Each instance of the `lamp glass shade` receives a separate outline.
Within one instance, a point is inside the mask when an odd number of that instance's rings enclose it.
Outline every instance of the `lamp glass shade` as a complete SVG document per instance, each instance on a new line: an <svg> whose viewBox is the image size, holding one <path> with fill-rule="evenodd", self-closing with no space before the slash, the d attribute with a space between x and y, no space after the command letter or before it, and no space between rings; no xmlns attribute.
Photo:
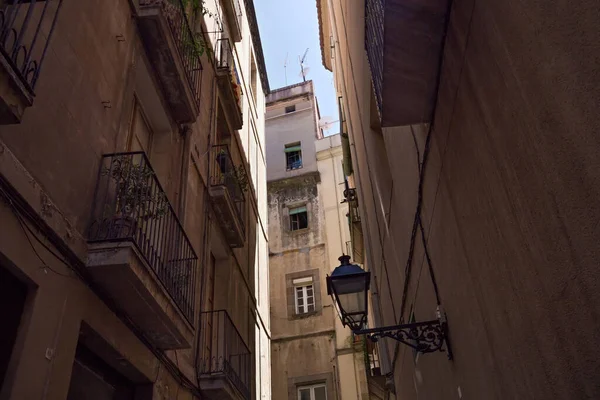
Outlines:
<svg viewBox="0 0 600 400"><path fill-rule="evenodd" d="M332 296L338 307L343 325L349 325L352 330L361 329L367 320L367 292L369 288L370 278L370 273L365 271L357 265L349 264L347 255L339 258L343 264L336 268L328 278L328 291Z"/></svg>

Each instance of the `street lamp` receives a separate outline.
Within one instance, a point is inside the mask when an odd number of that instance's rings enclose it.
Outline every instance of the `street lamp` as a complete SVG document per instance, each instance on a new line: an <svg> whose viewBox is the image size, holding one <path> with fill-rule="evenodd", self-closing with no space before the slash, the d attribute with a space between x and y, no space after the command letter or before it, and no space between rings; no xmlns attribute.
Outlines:
<svg viewBox="0 0 600 400"><path fill-rule="evenodd" d="M341 265L335 268L331 275L327 277L327 292L331 296L339 311L341 321L344 326L349 326L354 334L365 334L371 340L375 342L384 337L392 338L422 353L428 353L437 351L447 351L449 360L452 356L447 333L447 324L445 316L438 307L436 320L425 321L377 328L365 329L368 314L367 297L370 284L370 272L365 271L359 266L355 264L350 264L350 256L343 255L339 258ZM446 350L442 348L446 342Z"/></svg>

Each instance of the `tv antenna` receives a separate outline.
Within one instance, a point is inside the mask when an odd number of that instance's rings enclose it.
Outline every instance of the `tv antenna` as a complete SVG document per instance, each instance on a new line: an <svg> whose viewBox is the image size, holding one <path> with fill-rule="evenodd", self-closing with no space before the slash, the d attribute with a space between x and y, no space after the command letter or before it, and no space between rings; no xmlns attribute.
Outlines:
<svg viewBox="0 0 600 400"><path fill-rule="evenodd" d="M323 116L319 121L319 128L323 130L328 132L329 130L333 128L334 124L340 120L334 120L334 118L330 116Z"/></svg>
<svg viewBox="0 0 600 400"><path fill-rule="evenodd" d="M284 68L285 82L286 87L287 85L287 67L288 57L289 53L286 53L286 56L284 62Z"/></svg>
<svg viewBox="0 0 600 400"><path fill-rule="evenodd" d="M305 83L306 81L306 75L308 74L309 70L309 68L308 67L304 67L304 62L309 49L308 47L302 57L303 58L298 57L299 59L300 66L301 70L300 75L302 78Z"/></svg>

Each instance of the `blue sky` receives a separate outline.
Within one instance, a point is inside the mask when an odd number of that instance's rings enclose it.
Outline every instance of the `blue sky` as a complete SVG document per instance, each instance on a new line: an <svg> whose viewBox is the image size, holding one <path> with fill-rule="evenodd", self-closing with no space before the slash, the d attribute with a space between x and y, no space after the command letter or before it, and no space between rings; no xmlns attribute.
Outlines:
<svg viewBox="0 0 600 400"><path fill-rule="evenodd" d="M270 86L272 90L286 85L284 63L287 53L287 86L301 81L299 59L309 47L304 65L310 69L306 77L313 80L322 118L329 115L333 120L337 120L337 108L332 73L323 68L320 47L317 15L316 0L254 0ZM327 134L337 133L337 123Z"/></svg>

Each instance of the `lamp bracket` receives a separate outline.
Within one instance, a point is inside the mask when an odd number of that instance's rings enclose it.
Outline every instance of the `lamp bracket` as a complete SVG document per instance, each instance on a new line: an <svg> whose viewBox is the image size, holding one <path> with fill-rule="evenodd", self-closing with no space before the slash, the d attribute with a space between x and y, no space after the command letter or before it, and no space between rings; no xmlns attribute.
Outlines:
<svg viewBox="0 0 600 400"><path fill-rule="evenodd" d="M440 319L385 327L355 330L354 334L365 334L372 342L376 342L382 338L390 338L398 341L421 353L430 353L438 351L446 352L450 361L453 357L448 337L447 323L444 317ZM445 342L446 344L446 349L442 349Z"/></svg>

